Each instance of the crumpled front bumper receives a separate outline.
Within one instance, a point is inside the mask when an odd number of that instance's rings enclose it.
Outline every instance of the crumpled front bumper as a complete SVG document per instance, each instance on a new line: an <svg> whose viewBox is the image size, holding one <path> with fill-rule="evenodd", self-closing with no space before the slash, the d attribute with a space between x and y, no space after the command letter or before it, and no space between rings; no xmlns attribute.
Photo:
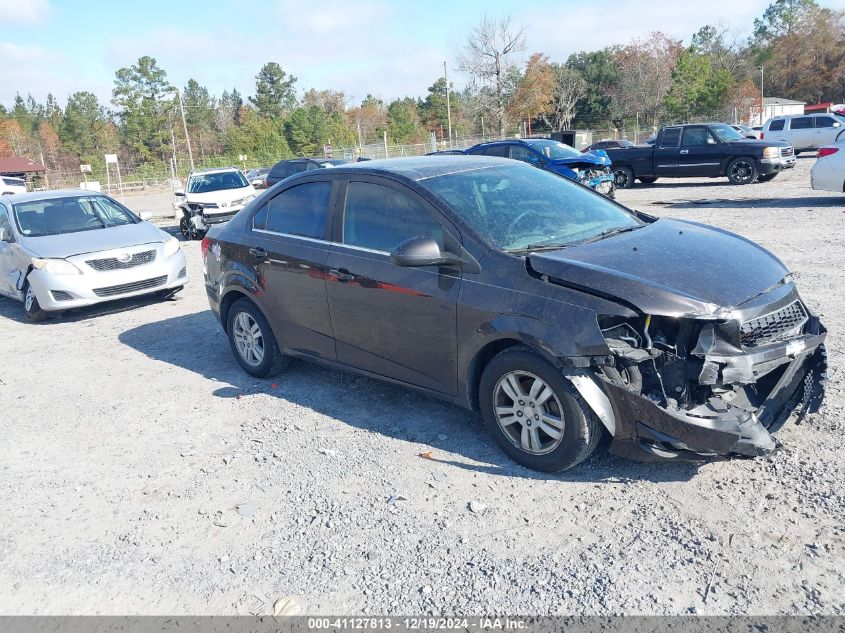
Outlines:
<svg viewBox="0 0 845 633"><path fill-rule="evenodd" d="M612 405L615 418L615 432L610 451L620 456L641 461L673 461L700 462L719 457L764 455L774 450L777 445L772 435L782 427L792 412L802 415L817 411L823 399L827 365L823 342L827 333L803 337L804 345L802 351L790 353L791 360L765 401L753 412L713 397L704 404L688 410L667 407L604 380L602 385ZM751 355L752 366L770 363L773 354L788 354L790 342Z"/></svg>

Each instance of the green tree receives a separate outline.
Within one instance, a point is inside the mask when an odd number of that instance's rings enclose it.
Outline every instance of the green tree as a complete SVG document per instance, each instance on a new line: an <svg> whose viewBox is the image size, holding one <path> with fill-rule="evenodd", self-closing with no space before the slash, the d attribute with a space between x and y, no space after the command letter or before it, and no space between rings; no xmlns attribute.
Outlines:
<svg viewBox="0 0 845 633"><path fill-rule="evenodd" d="M167 115L173 104L161 102L163 97L174 89L167 81L166 71L158 67L156 60L150 56L140 57L137 64L116 71L114 87L112 91L112 102L118 109L118 114L121 124L121 134L128 147L142 160L166 160L170 150L170 128Z"/></svg>
<svg viewBox="0 0 845 633"><path fill-rule="evenodd" d="M343 116L339 112L326 113L316 105L309 108L296 108L285 121L284 126L285 134L291 150L295 155L309 155L318 156L323 154L323 145L328 144L343 146L351 146L354 142L354 137Z"/></svg>
<svg viewBox="0 0 845 633"><path fill-rule="evenodd" d="M248 155L248 161L269 165L291 156L291 152L284 135L281 123L275 120L262 117L252 108L244 108L242 121L241 125L231 128L226 138L225 145L225 150L229 156Z"/></svg>
<svg viewBox="0 0 845 633"><path fill-rule="evenodd" d="M405 97L405 99L395 100L389 104L387 109L388 121L388 134L394 143L410 143L419 140L421 135L420 130L419 117L416 110L416 103L414 99Z"/></svg>
<svg viewBox="0 0 845 633"><path fill-rule="evenodd" d="M248 98L261 116L269 118L279 118L296 107L297 103L294 85L297 81L295 77L287 74L277 62L267 62L256 76L256 95Z"/></svg>
<svg viewBox="0 0 845 633"><path fill-rule="evenodd" d="M615 48L607 48L591 52L582 52L571 54L565 65L579 73L586 83L586 92L575 104L575 117L576 125L582 127L599 127L607 124L611 117L611 89L619 82L619 73L615 59Z"/></svg>
<svg viewBox="0 0 845 633"><path fill-rule="evenodd" d="M97 97L93 93L82 91L71 95L65 108L59 131L59 137L65 150L79 158L81 162L90 162L95 159L102 160L102 156L96 156L106 148L109 137L110 122L105 109L98 101Z"/></svg>
<svg viewBox="0 0 845 633"><path fill-rule="evenodd" d="M720 119L727 95L734 82L732 76L726 69L713 67L708 56L699 53L693 45L679 54L677 63L672 73L672 83L666 99L666 104L669 114L678 119L689 120L695 116Z"/></svg>

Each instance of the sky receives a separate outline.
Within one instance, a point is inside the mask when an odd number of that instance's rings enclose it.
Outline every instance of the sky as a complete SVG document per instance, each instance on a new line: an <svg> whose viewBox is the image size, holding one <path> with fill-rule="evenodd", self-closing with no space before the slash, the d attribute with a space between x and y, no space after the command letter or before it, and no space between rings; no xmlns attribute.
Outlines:
<svg viewBox="0 0 845 633"><path fill-rule="evenodd" d="M299 94L310 87L342 89L355 104L369 93L387 101L403 96L421 96L442 73L444 60L448 63L451 80L459 90L467 80L455 69L456 59L468 35L484 13L491 17L510 14L514 24L524 26L526 35L524 58L539 50L555 61L564 61L570 53L624 43L656 29L687 41L702 25L721 23L745 37L771 0L708 0L703 3L673 0L604 0L598 3L573 0L483 0L318 0L312 3L301 0L140 0L0 0L0 103L10 106L17 91L43 101L49 91L63 104L74 91L88 90L109 105L115 71L146 55L154 56L173 84L182 86L192 77L216 94L235 87L245 96L253 93L255 75L265 62L275 61L296 78ZM822 5L845 10L845 0L820 0Z"/></svg>

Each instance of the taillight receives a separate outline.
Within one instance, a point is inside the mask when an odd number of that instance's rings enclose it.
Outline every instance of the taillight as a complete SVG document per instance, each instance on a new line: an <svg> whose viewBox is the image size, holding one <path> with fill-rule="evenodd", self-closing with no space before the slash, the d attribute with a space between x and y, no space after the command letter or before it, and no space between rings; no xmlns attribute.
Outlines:
<svg viewBox="0 0 845 633"><path fill-rule="evenodd" d="M764 138L764 132L761 131L760 134L760 139L763 140Z"/></svg>
<svg viewBox="0 0 845 633"><path fill-rule="evenodd" d="M208 250L211 244L211 240L208 236L202 238L201 245L201 252L203 259L205 258Z"/></svg>
<svg viewBox="0 0 845 633"><path fill-rule="evenodd" d="M832 147L823 147L818 150L818 158L820 158L834 154L838 152L840 148Z"/></svg>
<svg viewBox="0 0 845 633"><path fill-rule="evenodd" d="M268 188L268 179L266 176L263 181L263 186L265 189Z"/></svg>

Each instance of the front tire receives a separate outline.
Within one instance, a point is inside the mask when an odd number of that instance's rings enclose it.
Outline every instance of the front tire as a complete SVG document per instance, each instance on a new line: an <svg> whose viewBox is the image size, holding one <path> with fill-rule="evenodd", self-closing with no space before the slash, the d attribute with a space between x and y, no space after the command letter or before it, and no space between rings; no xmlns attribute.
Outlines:
<svg viewBox="0 0 845 633"><path fill-rule="evenodd" d="M727 166L727 175L730 182L735 185L745 185L753 183L758 178L758 170L754 160L750 158L740 157L732 160Z"/></svg>
<svg viewBox="0 0 845 633"><path fill-rule="evenodd" d="M197 229L189 216L184 215L180 221L179 226L181 234L186 241L193 241L202 239L207 232Z"/></svg>
<svg viewBox="0 0 845 633"><path fill-rule="evenodd" d="M654 183L657 179L657 177L639 177L639 181L644 184L649 185Z"/></svg>
<svg viewBox="0 0 845 633"><path fill-rule="evenodd" d="M634 183L634 174L632 169L628 167L618 167L614 169L614 174L616 189L627 189L632 187Z"/></svg>
<svg viewBox="0 0 845 633"><path fill-rule="evenodd" d="M587 458L594 450L602 434L601 424L573 386L555 367L529 348L520 346L507 349L493 358L484 369L479 387L479 399L482 418L496 441L505 453L515 461L531 469L546 472L560 472L573 467Z"/></svg>
<svg viewBox="0 0 845 633"><path fill-rule="evenodd" d="M26 316L30 321L37 322L45 321L48 317L48 313L41 308L37 298L30 284L27 282L25 291L24 302L24 311Z"/></svg>
<svg viewBox="0 0 845 633"><path fill-rule="evenodd" d="M227 314L226 330L232 350L239 365L250 375L260 378L270 377L281 373L289 363L289 358L280 352L276 339L269 324L259 309L245 297L234 301Z"/></svg>

